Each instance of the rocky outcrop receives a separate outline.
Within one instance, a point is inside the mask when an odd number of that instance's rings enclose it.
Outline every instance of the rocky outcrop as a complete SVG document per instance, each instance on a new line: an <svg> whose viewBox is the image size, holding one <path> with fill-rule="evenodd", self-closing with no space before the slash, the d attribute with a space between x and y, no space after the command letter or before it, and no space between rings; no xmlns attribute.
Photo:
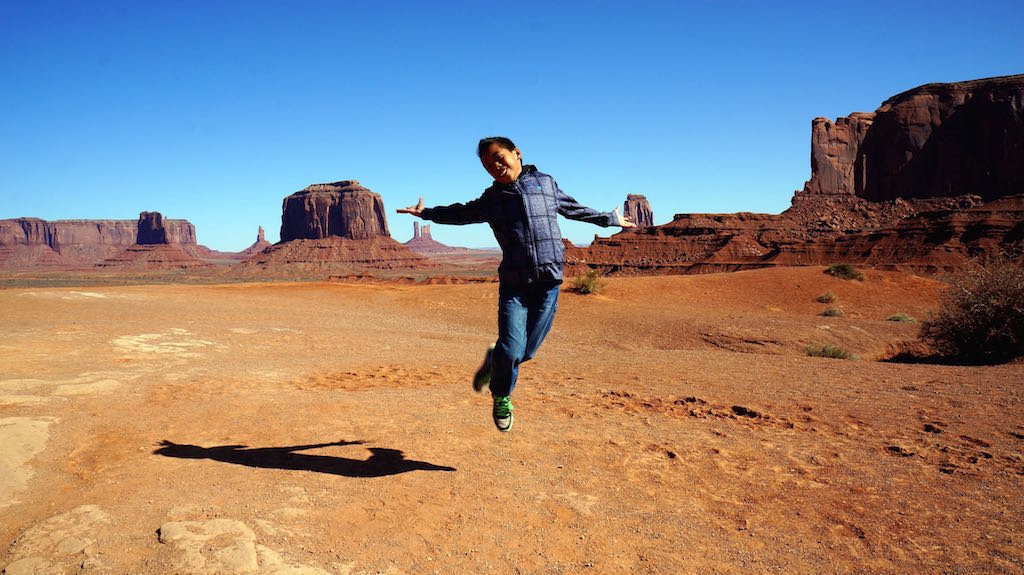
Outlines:
<svg viewBox="0 0 1024 575"><path fill-rule="evenodd" d="M272 245L270 242L265 239L265 233L263 228L259 225L258 230L257 240L249 247L239 253L239 259L247 259L255 255L264 251Z"/></svg>
<svg viewBox="0 0 1024 575"><path fill-rule="evenodd" d="M66 220L48 221L37 218L18 218L16 219L0 220L0 246L25 245L44 245L55 251L59 252L67 246L78 245L104 245L125 246L135 244L139 233L138 220ZM195 226L186 220L174 219L163 219L163 226L169 243L185 245L196 245Z"/></svg>
<svg viewBox="0 0 1024 575"><path fill-rule="evenodd" d="M595 240L588 248L567 248L566 259L570 273L591 267L607 273L694 273L735 270L776 265L818 265L843 261L876 266L947 272L959 267L967 257L1017 249L1024 240L1024 82L1024 75L949 84L928 84L888 99L875 113L855 113L834 122L820 117L812 121L811 178L793 197L792 206L781 214L677 214L671 223Z"/></svg>
<svg viewBox="0 0 1024 575"><path fill-rule="evenodd" d="M874 113L855 113L847 117L840 117L835 122L819 117L812 120L811 151L811 179L805 183L803 193L812 195L837 194L861 196L863 192L865 156L860 154L861 146L874 119Z"/></svg>
<svg viewBox="0 0 1024 575"><path fill-rule="evenodd" d="M320 239L336 237L358 240L390 236L381 197L362 186L355 179L325 184L314 184L285 198L283 206L281 241L286 242L297 239Z"/></svg>
<svg viewBox="0 0 1024 575"><path fill-rule="evenodd" d="M70 269L89 268L96 263L112 257L127 247L135 244L139 233L139 220L68 220L48 221L37 218L0 219L0 269L23 269L44 268ZM174 219L161 219L167 242L189 252L203 248L196 245L196 234L194 226L186 220Z"/></svg>
<svg viewBox="0 0 1024 575"><path fill-rule="evenodd" d="M113 269L128 270L168 270L201 268L209 266L193 254L186 251L179 245L172 245L169 241L162 214L158 212L142 212L137 223L137 239L135 245L128 246L113 256L98 263L97 267L109 270ZM191 247L196 247L193 240ZM191 236L194 241L194 232Z"/></svg>
<svg viewBox="0 0 1024 575"><path fill-rule="evenodd" d="M166 231L164 227L162 215L158 212L142 212L139 219L136 244L142 245L159 244L168 244Z"/></svg>
<svg viewBox="0 0 1024 575"><path fill-rule="evenodd" d="M1009 195L1024 193L1024 74L965 82L924 85L892 97L873 113L856 113L833 122L817 117L812 124L811 175L802 194L851 194L874 202L901 199L976 195L987 201Z"/></svg>
<svg viewBox="0 0 1024 575"><path fill-rule="evenodd" d="M420 226L419 222L414 222L414 234L412 239L404 243L405 246L416 253L433 255L442 254L452 254L470 251L465 248L455 247L448 246L433 239L431 232L431 225L427 224Z"/></svg>
<svg viewBox="0 0 1024 575"><path fill-rule="evenodd" d="M126 247L115 255L96 264L97 268L109 271L126 271L189 270L209 267L210 265L175 245L165 243L161 244L138 244Z"/></svg>
<svg viewBox="0 0 1024 575"><path fill-rule="evenodd" d="M383 202L380 196L364 187L353 179L326 184L315 184L286 197L283 203L281 241L254 255L237 266L232 273L240 277L306 277L310 278L377 270L404 270L437 267L422 256L418 255L390 237Z"/></svg>
<svg viewBox="0 0 1024 575"><path fill-rule="evenodd" d="M638 229L649 227L654 225L652 210L648 201L644 195L634 194L628 194L623 206L623 215L635 224Z"/></svg>

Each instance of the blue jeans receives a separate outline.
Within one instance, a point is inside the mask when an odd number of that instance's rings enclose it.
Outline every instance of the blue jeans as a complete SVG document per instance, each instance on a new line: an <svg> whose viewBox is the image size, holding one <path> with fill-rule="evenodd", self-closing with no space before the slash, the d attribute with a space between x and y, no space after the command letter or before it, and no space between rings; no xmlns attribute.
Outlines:
<svg viewBox="0 0 1024 575"><path fill-rule="evenodd" d="M499 336L492 357L492 375L490 383L490 390L493 395L504 396L510 395L515 386L518 374L519 365L533 357L550 329L555 314L560 287L560 282L548 283L499 288L498 322Z"/></svg>

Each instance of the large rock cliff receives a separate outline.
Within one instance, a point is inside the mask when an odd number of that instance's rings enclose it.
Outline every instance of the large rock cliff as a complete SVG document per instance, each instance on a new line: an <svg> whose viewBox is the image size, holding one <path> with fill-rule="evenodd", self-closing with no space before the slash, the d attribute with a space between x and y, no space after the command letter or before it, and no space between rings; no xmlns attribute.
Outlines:
<svg viewBox="0 0 1024 575"><path fill-rule="evenodd" d="M65 268L88 268L97 263L114 256L127 247L136 244L139 233L139 220L67 220L47 221L37 218L0 219L0 269ZM174 245L189 253L200 251L205 248L197 246L195 227L188 220L174 219L161 219L167 243Z"/></svg>
<svg viewBox="0 0 1024 575"><path fill-rule="evenodd" d="M873 113L855 113L835 121L814 118L811 136L811 177L793 197L792 206L781 214L677 214L671 223L595 240L588 248L567 248L566 260L571 272L593 267L606 273L694 273L735 270L776 265L816 265L844 261L887 267L947 271L957 268L967 257L1015 249L1024 238L1024 74L949 84L928 84L892 97Z"/></svg>
<svg viewBox="0 0 1024 575"><path fill-rule="evenodd" d="M873 113L855 113L832 122L824 118L816 118L812 123L811 176L802 193L811 194L852 194L871 201L976 195L986 201L1009 195L1024 193L1024 74L956 83L923 85L888 99Z"/></svg>

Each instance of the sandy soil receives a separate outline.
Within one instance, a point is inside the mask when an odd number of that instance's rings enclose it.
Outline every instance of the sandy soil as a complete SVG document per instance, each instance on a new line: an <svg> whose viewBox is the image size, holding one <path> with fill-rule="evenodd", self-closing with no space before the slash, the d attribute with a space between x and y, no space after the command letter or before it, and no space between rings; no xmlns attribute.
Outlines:
<svg viewBox="0 0 1024 575"><path fill-rule="evenodd" d="M535 360L525 365L515 394L516 426L504 435L491 426L488 396L472 394L468 382L495 330L496 284L418 285L343 283L108 286L0 289L0 565L9 574L31 573L1023 573L1024 562L1024 364L964 367L878 362L916 334L916 325L884 321L895 312L923 318L934 307L941 284L905 273L869 272L866 282L843 282L811 267L711 275L612 279L598 297L563 293L553 332ZM857 361L806 357L806 346L833 342L859 355ZM826 319L814 297L833 290L847 316Z"/></svg>

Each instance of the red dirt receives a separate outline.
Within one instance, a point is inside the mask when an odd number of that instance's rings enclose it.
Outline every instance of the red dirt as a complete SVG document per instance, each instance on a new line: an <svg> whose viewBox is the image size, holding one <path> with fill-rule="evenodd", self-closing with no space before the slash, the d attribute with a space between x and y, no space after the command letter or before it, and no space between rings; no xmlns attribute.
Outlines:
<svg viewBox="0 0 1024 575"><path fill-rule="evenodd" d="M490 422L488 398L470 392L469 378L494 334L497 284L421 285L326 283L146 286L0 290L5 327L0 337L0 462L13 472L0 481L0 566L105 573L251 572L334 573L767 573L1023 573L1024 363L981 368L870 362L916 334L916 325L884 321L900 311L922 319L934 308L941 283L905 273L868 271L864 282L841 281L815 268L787 268L701 276L610 278L605 292L594 297L563 293L554 329L536 359L522 367L513 432L499 435ZM862 358L846 361L807 357L803 349L814 342L839 344ZM830 289L847 316L822 318L816 297ZM274 448L331 443L295 453Z"/></svg>

